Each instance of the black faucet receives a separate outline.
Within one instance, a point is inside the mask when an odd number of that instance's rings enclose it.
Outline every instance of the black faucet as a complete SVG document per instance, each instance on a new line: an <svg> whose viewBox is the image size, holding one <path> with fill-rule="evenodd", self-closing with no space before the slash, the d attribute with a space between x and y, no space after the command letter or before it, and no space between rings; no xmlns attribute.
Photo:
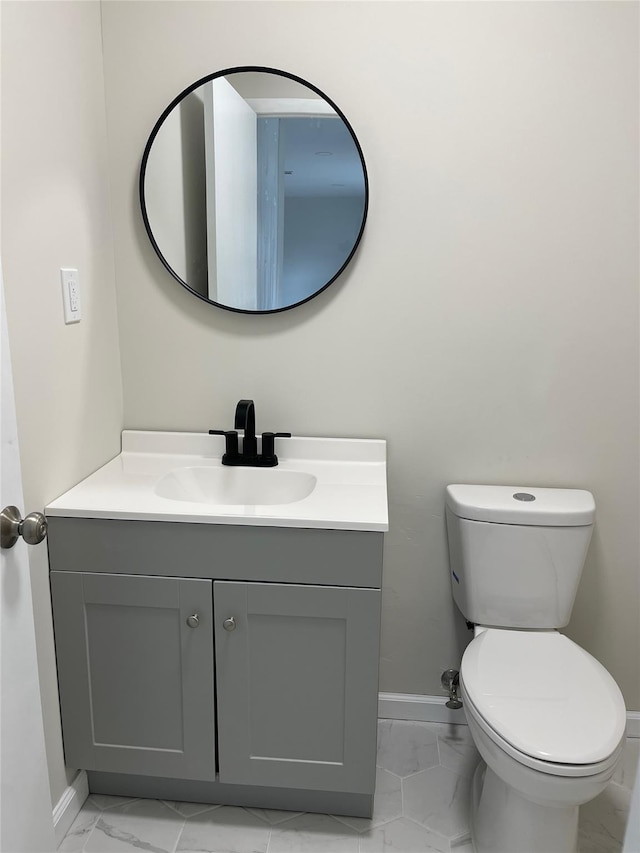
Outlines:
<svg viewBox="0 0 640 853"><path fill-rule="evenodd" d="M238 403L235 411L234 430L209 430L209 434L221 434L225 436L225 451L221 461L223 465L235 466L274 467L278 465L278 459L275 453L275 437L291 437L291 433L280 433L266 432L262 434L262 442L261 453L257 453L257 440L255 432L255 408L253 400L242 399ZM242 451L239 450L238 437L238 430L243 430L243 436Z"/></svg>
<svg viewBox="0 0 640 853"><path fill-rule="evenodd" d="M253 459L257 457L257 442L255 432L255 408L253 400L247 400L243 399L238 402L235 412L234 429L243 429L243 439L242 456L248 459ZM248 462L244 464L252 464Z"/></svg>

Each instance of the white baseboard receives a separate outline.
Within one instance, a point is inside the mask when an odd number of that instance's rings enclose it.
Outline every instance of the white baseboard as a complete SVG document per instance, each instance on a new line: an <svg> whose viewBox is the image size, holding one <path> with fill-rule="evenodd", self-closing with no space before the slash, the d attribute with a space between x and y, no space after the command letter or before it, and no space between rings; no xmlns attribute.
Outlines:
<svg viewBox="0 0 640 853"><path fill-rule="evenodd" d="M449 710L445 704L448 699L444 696L436 696L415 694L379 693L378 706L378 718L443 723L466 724L466 717L463 709L457 710Z"/></svg>
<svg viewBox="0 0 640 853"><path fill-rule="evenodd" d="M445 704L447 700L445 696L437 696L414 694L379 693L378 704L378 718L440 723L467 724L464 708L458 710L449 710ZM626 737L640 738L640 711L627 711Z"/></svg>
<svg viewBox="0 0 640 853"><path fill-rule="evenodd" d="M640 711L627 711L627 724L626 731L627 737L640 738Z"/></svg>
<svg viewBox="0 0 640 853"><path fill-rule="evenodd" d="M59 846L67 833L89 794L87 773L80 770L73 781L65 790L53 810L53 818L56 846Z"/></svg>

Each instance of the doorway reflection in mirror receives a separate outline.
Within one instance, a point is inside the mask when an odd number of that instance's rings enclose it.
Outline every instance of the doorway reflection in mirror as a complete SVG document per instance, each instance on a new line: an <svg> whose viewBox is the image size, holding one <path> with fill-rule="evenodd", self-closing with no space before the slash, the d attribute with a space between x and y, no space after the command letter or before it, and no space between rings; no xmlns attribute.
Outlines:
<svg viewBox="0 0 640 853"><path fill-rule="evenodd" d="M152 241L171 273L198 295L223 307L250 312L275 311L303 302L330 283L348 261L361 234L366 208L366 179L361 155L350 128L330 104L310 88L279 74L248 72L216 76L186 93L164 117L148 145L142 178L143 208Z"/></svg>

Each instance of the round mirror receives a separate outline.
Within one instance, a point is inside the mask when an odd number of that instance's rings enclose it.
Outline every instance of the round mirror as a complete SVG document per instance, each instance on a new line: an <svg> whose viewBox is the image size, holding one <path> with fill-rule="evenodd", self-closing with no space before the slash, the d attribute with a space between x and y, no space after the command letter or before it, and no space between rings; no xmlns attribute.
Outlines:
<svg viewBox="0 0 640 853"><path fill-rule="evenodd" d="M352 128L338 107L314 86L287 72L249 66L223 70L195 82L172 101L154 127L143 154L140 178L140 197L144 224L155 251L174 278L197 297L226 309L246 313L274 313L299 305L328 287L342 272L354 254L364 229L368 204L368 181L363 155Z"/></svg>

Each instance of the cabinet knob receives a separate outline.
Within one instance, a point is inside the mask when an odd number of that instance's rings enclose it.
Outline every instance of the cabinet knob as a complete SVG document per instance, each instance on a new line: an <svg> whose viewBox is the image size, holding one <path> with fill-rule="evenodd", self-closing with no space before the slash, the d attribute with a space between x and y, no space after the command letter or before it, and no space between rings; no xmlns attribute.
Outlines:
<svg viewBox="0 0 640 853"><path fill-rule="evenodd" d="M187 617L186 623L190 628L194 628L198 627L199 623L199 619L198 614L194 614Z"/></svg>
<svg viewBox="0 0 640 853"><path fill-rule="evenodd" d="M225 630L230 632L235 630L237 626L234 617L229 617L223 621L223 626Z"/></svg>

